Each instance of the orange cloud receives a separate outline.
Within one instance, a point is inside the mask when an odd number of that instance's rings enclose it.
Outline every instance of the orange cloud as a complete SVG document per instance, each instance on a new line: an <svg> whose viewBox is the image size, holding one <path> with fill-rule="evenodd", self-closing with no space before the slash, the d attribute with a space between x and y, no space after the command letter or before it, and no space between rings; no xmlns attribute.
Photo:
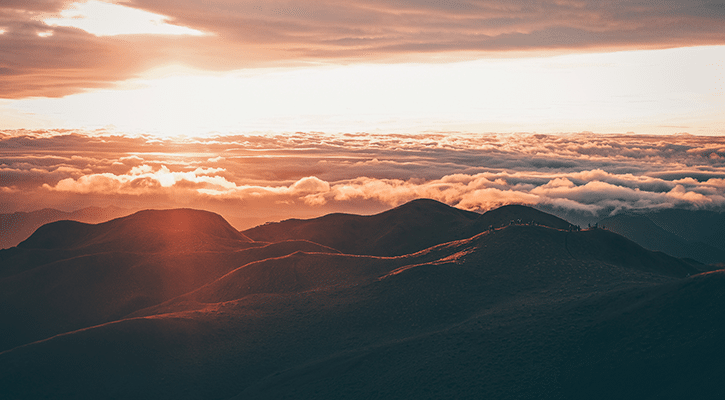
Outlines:
<svg viewBox="0 0 725 400"><path fill-rule="evenodd" d="M725 13L719 5L705 0L644 3L615 2L509 1L395 1L365 0L352 2L336 0L308 1L296 0L246 1L226 0L203 1L127 0L122 5L166 16L167 23L209 33L203 37L156 35L127 35L99 37L77 28L50 26L42 22L48 15L57 15L70 4L62 0L22 1L13 0L0 3L0 73L3 77L2 97L61 96L91 88L105 87L137 75L151 67L179 63L216 71L266 65L315 61L366 61L439 60L441 55L456 53L468 58L472 52L617 50L723 44L725 40Z"/></svg>
<svg viewBox="0 0 725 400"><path fill-rule="evenodd" d="M467 210L482 211L507 203L522 203L599 217L631 209L680 207L718 209L725 207L725 163L688 150L710 146L723 148L725 137L595 135L591 134L556 136L523 134L509 135L328 135L321 133L249 136L220 136L207 139L193 138L159 141L151 138L44 131L36 132L0 132L0 205L11 211L54 207L108 205L143 208L182 206L215 210L225 215L243 213L259 223L276 218L318 215L336 211L369 213L420 198L432 198ZM588 143L597 143L598 154L590 154ZM629 152L633 148L642 149L648 156Z"/></svg>
<svg viewBox="0 0 725 400"><path fill-rule="evenodd" d="M222 168L198 168L192 171L172 171L164 165L155 170L146 164L132 168L128 173L119 175L107 173L84 175L76 179L68 178L61 180L56 185L42 184L44 189L53 192L115 196L123 195L130 196L198 197L196 198L247 199L273 198L277 201L288 199L297 200L303 199L307 204L314 204L313 196L330 191L330 184L315 177L305 177L287 186L266 186L238 185L217 174L224 172Z"/></svg>

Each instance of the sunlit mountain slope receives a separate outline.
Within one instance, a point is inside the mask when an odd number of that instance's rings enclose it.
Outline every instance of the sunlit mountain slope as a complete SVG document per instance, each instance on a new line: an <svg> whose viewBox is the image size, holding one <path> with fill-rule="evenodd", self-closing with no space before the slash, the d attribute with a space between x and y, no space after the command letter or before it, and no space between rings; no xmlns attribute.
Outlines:
<svg viewBox="0 0 725 400"><path fill-rule="evenodd" d="M126 235L152 220L166 220L157 212L150 212L143 218L114 222L121 228L88 235L54 251L91 253L15 269L19 271L2 279L3 315L17 341L0 354L0 383L10 397L221 399L312 398L533 398L558 399L599 398L716 398L724 393L716 378L725 372L724 364L716 362L725 328L718 321L725 317L725 289L722 271L702 274L692 263L648 250L610 231L599 229L577 231L564 221L522 206L502 208L480 216L454 210L434 202L418 201L372 217L338 216L294 223L305 235L331 239L327 232L340 232L339 221L355 221L360 231L376 232L376 219L395 221L404 233L411 225L430 234L408 237L410 247L420 250L394 256L342 254L339 248L378 251L404 248L380 246L385 233L361 244L339 242L335 249L307 241L278 241L254 242L229 232L214 214L168 236L202 246L185 248L156 241L143 252L123 251L131 241ZM49 243L40 239L57 237L55 225L45 227L30 243ZM448 239L476 226L486 227L467 237ZM455 220L441 224L444 234L436 235L431 220ZM105 245L115 249L112 253L95 252ZM182 237L198 231L202 240ZM12 311L24 307L30 319ZM361 236L351 232L347 239L356 240Z"/></svg>

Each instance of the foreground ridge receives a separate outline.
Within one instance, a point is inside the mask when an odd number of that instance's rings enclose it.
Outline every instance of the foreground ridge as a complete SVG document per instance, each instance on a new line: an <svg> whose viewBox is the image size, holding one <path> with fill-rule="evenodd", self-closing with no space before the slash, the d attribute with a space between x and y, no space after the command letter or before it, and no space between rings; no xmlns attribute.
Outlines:
<svg viewBox="0 0 725 400"><path fill-rule="evenodd" d="M479 215L429 200L418 200L374 216L335 214L311 220L289 220L237 233L217 214L193 210L149 210L96 225L63 222L45 225L19 247L0 251L0 316L10 329L0 343L0 385L10 398L68 397L173 398L453 398L669 398L716 398L724 394L716 380L725 370L715 357L723 352L721 318L725 316L725 271L703 272L702 265L647 250L612 231L600 229L577 230L568 222L525 206L507 206Z"/></svg>

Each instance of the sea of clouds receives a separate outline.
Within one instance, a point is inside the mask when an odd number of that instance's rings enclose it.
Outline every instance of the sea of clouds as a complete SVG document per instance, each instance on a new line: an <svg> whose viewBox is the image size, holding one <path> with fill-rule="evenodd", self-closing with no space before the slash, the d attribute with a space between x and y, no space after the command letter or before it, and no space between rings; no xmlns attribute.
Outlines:
<svg viewBox="0 0 725 400"><path fill-rule="evenodd" d="M132 208L194 207L220 212L241 228L268 220L311 216L340 211L366 214L381 211L417 198L431 198L464 209L481 212L501 205L513 203L533 205L564 215L595 219L631 210L674 208L724 209L725 205L725 137L624 135L607 135L587 133L553 135L432 133L428 134L328 134L314 132L218 135L202 138L163 138L95 132L50 130L36 131L0 131L0 212L28 211L48 207L70 210L88 206L118 206Z"/></svg>

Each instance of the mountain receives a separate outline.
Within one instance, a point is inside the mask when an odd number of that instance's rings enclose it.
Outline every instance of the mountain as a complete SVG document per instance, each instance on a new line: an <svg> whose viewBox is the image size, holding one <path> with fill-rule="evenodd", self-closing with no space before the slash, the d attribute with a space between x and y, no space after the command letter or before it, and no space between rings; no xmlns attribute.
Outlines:
<svg viewBox="0 0 725 400"><path fill-rule="evenodd" d="M363 216L347 214L331 214L310 220L291 219L276 223L269 223L242 232L256 241L266 241L300 239L312 241L337 249L344 253L386 256L402 255L425 249L437 244L470 237L491 227L501 227L512 222L523 223L531 222L560 229L568 229L569 223L556 217L525 206L510 205L482 214L461 210L430 199L418 199L382 213L370 216Z"/></svg>
<svg viewBox="0 0 725 400"><path fill-rule="evenodd" d="M704 211L672 210L663 210L657 212L633 214L621 214L601 220L598 224L610 230L622 235L648 249L664 252L675 257L690 258L705 264L725 263L725 217L717 213Z"/></svg>
<svg viewBox="0 0 725 400"><path fill-rule="evenodd" d="M1 268L0 277L6 276L55 261L96 253L123 252L127 253L180 252L184 253L206 251L218 251L255 246L249 238L237 231L220 216L210 212L185 209L177 210L146 210L98 224L88 224L75 221L63 220L50 223L39 228L28 238L13 248L0 251Z"/></svg>
<svg viewBox="0 0 725 400"><path fill-rule="evenodd" d="M512 224L532 224L550 227L557 229L567 230L573 226L569 222L550 214L535 209L527 206L517 205L507 205L488 211L480 216L473 225L478 229L485 230L487 226L495 228Z"/></svg>
<svg viewBox="0 0 725 400"><path fill-rule="evenodd" d="M524 284L560 286L563 281L582 279L571 275L571 269L585 268L586 279L595 280L594 275L607 270L616 270L623 278L641 274L680 278L701 272L688 263L662 254L649 251L618 235L602 230L570 232L538 226L512 226L502 229L482 233L471 238L442 244L407 256L385 257L322 253L297 252L279 258L262 260L245 265L209 284L158 306L166 312L173 310L177 312L190 305L195 309L197 304L211 304L236 300L252 295L267 293L298 293L369 284L423 266L449 264L469 264L485 266L484 276L496 269L502 274L494 279L486 275L487 283L494 283L500 289L507 281L520 287ZM547 263L563 265L560 269L551 272L541 267ZM134 315L151 315L157 311L144 310ZM527 273L527 279L520 278L519 273Z"/></svg>
<svg viewBox="0 0 725 400"><path fill-rule="evenodd" d="M13 247L30 236L36 229L45 224L60 220L70 220L88 223L98 223L130 214L132 211L125 209L112 206L108 207L90 207L71 212L65 212L53 209L45 209L29 212L18 212L6 214L0 214L0 249Z"/></svg>
<svg viewBox="0 0 725 400"><path fill-rule="evenodd" d="M493 399L664 398L721 398L725 393L718 379L725 371L718 357L724 353L725 271L701 273L691 263L644 248L611 231L601 229L577 230L523 206L509 207L480 215L448 209L432 202L418 201L375 216L333 216L326 220L282 222L301 231L327 239L326 230L337 232L339 221L356 221L358 228L372 233L381 219L399 224L401 232L409 232L408 224L430 232L413 238L432 241L485 227L471 236L440 242L410 253L392 256L341 253L329 247L285 235L255 242L229 232L220 217L181 209L177 214L193 222L178 230L193 236L200 228L204 246L186 247L155 243L141 252L128 251L129 234L170 217L157 211L102 227L85 227L83 239L58 241L52 232L68 228L51 224L30 241L42 251L76 255L45 264L19 265L12 274L0 279L0 316L12 337L23 323L23 334L36 336L0 353L0 386L7 398L301 399L326 398L489 398ZM406 239L380 231L361 246L340 241L339 248L386 250L379 237ZM438 217L448 233L436 235L428 225ZM36 260L13 252L12 260ZM360 240L360 234L348 232L349 240ZM462 225L445 222L446 215ZM115 249L106 254L100 244ZM28 311L11 314L19 306ZM134 295L147 300L133 303Z"/></svg>
<svg viewBox="0 0 725 400"><path fill-rule="evenodd" d="M701 242L720 249L725 250L725 212L719 212L704 210L665 209L654 212L650 212L645 215L662 228L683 238L688 241L695 242Z"/></svg>
<svg viewBox="0 0 725 400"><path fill-rule="evenodd" d="M15 248L0 251L0 317L14 329L0 338L0 351L5 349L64 332L112 321L136 310L157 304L195 289L218 278L240 266L257 260L278 257L302 250L332 252L336 250L306 241L288 241L273 243L255 243L234 229L219 215L204 211L182 210L149 210L95 225L69 221L58 221L45 225Z"/></svg>
<svg viewBox="0 0 725 400"><path fill-rule="evenodd" d="M220 216L211 212L187 209L175 210L150 210L140 211L129 216L94 225L71 221L59 221L42 226L27 239L19 244L18 248L29 249L56 249L101 248L105 251L114 250L126 250L136 252L162 251L198 251L229 246L236 247L241 243L248 243L252 240L236 230Z"/></svg>
<svg viewBox="0 0 725 400"><path fill-rule="evenodd" d="M586 333L587 338L568 349L566 366L562 371L561 385L565 388L566 398L610 399L614 398L651 399L678 399L685 398L714 399L721 398L725 391L715 386L725 368L720 358L725 351L722 340L725 297L725 271L720 270L636 291L606 294L601 298L583 302L581 312L591 312L595 316Z"/></svg>
<svg viewBox="0 0 725 400"><path fill-rule="evenodd" d="M476 219L479 214L454 208L439 202L427 199L418 199L382 213L370 216L363 216L339 213L308 220L291 219L276 223L268 223L242 232L256 241L270 241L296 239L308 240L334 248L348 254L384 255L389 256L406 254L457 238L462 238L461 227L466 226Z"/></svg>

